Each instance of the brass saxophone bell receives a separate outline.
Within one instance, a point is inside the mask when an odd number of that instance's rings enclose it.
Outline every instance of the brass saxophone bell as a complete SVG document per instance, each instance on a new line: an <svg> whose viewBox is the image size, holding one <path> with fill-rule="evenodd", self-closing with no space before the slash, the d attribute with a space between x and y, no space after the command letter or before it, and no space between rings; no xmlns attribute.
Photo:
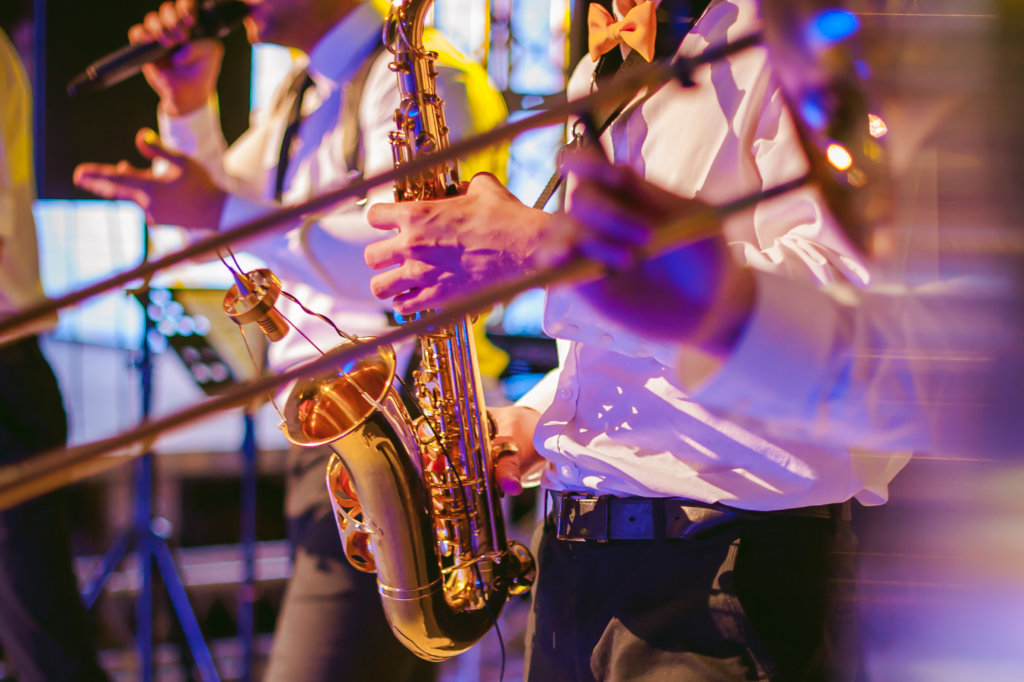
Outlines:
<svg viewBox="0 0 1024 682"><path fill-rule="evenodd" d="M392 386L396 369L395 351L389 346L382 347L347 365L327 369L299 378L291 389L284 405L282 429L290 442L303 447L313 447L342 442L351 434L356 444L365 439L360 437L359 429L368 430L366 423L387 403L400 402ZM356 486L343 459L336 452L330 458L327 474L327 486L344 552L351 565L359 571L370 573L378 571L373 549L372 529L366 522ZM351 456L362 450L359 445L340 446Z"/></svg>
<svg viewBox="0 0 1024 682"><path fill-rule="evenodd" d="M386 394L391 390L395 374L395 351L389 346L383 346L378 350L343 367L333 368L298 379L287 397L283 412L285 419L283 427L289 442L305 447L312 447L329 443L343 437L364 423L379 407Z"/></svg>

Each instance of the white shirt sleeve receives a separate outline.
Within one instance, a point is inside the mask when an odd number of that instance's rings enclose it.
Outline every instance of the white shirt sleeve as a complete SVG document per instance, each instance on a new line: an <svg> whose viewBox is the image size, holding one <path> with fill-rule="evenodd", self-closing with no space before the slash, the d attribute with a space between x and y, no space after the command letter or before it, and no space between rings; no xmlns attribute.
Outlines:
<svg viewBox="0 0 1024 682"><path fill-rule="evenodd" d="M769 274L758 274L756 304L748 326L733 353L707 381L691 387L694 400L735 420L755 420L768 433L812 442L882 451L913 449L933 452L946 447L937 434L958 430L951 425L965 422L954 405L963 405L984 388L982 367L994 361L991 344L978 341L1006 337L999 329L1004 318L982 299L950 288L925 289L861 290L848 286L812 287Z"/></svg>
<svg viewBox="0 0 1024 682"><path fill-rule="evenodd" d="M819 190L809 185L757 204L755 208L725 220L725 233L740 261L760 270L785 274L794 279L822 284L839 281L863 284L869 280L868 272L842 226L835 220ZM756 83L767 80L767 88L760 100L749 104L749 110L758 114L745 125L754 135L749 145L761 191L767 190L798 178L808 172L809 164L802 148L793 119L781 91L770 74L764 74Z"/></svg>

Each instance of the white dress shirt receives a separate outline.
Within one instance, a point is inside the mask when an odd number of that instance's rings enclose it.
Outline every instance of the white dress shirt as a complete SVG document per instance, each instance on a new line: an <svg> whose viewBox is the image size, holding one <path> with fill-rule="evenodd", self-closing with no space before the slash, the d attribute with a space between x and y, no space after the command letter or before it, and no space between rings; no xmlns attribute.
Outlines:
<svg viewBox="0 0 1024 682"><path fill-rule="evenodd" d="M0 30L0 92L4 97L1 105L0 136L0 317L14 313L40 301L44 296L40 278L35 224L32 208L35 197L35 181L32 158L32 103L28 79L18 54L6 35ZM57 317L55 313L0 338L0 344L55 327Z"/></svg>
<svg viewBox="0 0 1024 682"><path fill-rule="evenodd" d="M586 490L617 495L677 496L761 511L833 503L856 497L866 504L879 504L887 498L887 484L906 462L906 455L883 457L854 454L845 449L764 432L716 415L683 389L676 372L677 347L638 337L606 317L570 289L556 289L547 293L545 331L559 339L562 365L519 402L544 412L533 442L550 463L543 484L554 489ZM631 165L647 179L677 194L719 204L801 176L808 167L764 50L758 46L697 70L691 89L671 84L625 111L602 135L602 143L613 162ZM815 284L847 280L863 283L868 277L846 237L824 209L824 202L814 189L802 189L727 219L724 230L737 258L751 267L790 279ZM679 54L696 55L708 47L753 34L760 26L755 0L714 0L680 46ZM569 95L573 99L588 92L594 63L586 56L570 80Z"/></svg>
<svg viewBox="0 0 1024 682"><path fill-rule="evenodd" d="M386 311L390 306L371 295L368 282L373 273L363 261L364 246L385 236L366 222L365 207L379 201L393 201L391 185L372 189L364 206L352 199L323 214L289 224L237 246L263 259L281 280L284 288L312 310L327 316L346 332L357 335L378 335L387 329ZM281 201L288 206L349 183L350 175L343 154L341 117L347 83L380 40L382 19L370 2L360 3L322 39L298 66L306 68L315 82L303 99L303 120L290 158ZM252 127L227 149L215 103L179 119L161 116L160 127L165 143L198 159L231 194L224 208L218 228L225 231L274 210L274 183L280 147L290 104L283 96L292 79L287 77L266 111L256 113ZM399 102L395 75L387 68L392 56L385 50L369 70L359 105L364 175L368 177L392 168L393 160L387 134L395 129L393 118ZM446 104L445 117L453 132L472 130L467 95L454 69L438 66L438 90ZM325 351L341 340L328 325L303 313L294 303L280 299L278 309ZM270 346L269 367L279 371L318 354L300 334L293 333Z"/></svg>

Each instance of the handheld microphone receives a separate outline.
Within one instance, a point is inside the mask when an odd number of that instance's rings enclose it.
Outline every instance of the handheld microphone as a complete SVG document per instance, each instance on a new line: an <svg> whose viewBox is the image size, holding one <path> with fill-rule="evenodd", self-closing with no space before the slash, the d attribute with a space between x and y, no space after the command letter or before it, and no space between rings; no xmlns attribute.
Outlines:
<svg viewBox="0 0 1024 682"><path fill-rule="evenodd" d="M139 72L143 65L156 61L175 51L179 46L168 47L155 42L144 44L126 46L92 63L80 74L70 81L67 87L68 96L74 96L82 92L105 89ZM192 29L189 40L211 37L223 37L240 23L249 12L249 5L238 0L204 0L200 6L196 24Z"/></svg>

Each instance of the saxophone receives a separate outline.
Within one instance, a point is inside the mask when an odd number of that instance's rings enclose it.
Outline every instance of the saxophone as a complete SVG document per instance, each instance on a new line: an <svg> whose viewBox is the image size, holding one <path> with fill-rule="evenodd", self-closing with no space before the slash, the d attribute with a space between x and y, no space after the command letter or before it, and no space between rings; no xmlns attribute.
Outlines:
<svg viewBox="0 0 1024 682"><path fill-rule="evenodd" d="M493 626L508 596L527 592L533 579L534 560L523 544L507 541L489 454L492 431L484 403L470 320L465 319L420 337L422 364L414 376L415 417L406 407L393 386L396 370L394 349L387 347L340 370L325 372L298 380L286 401L284 429L289 440L303 446L329 445L333 452L327 469L327 485L346 556L355 568L376 574L385 613L396 638L422 659L440 661L467 650ZM384 30L384 40L394 59L389 68L397 75L402 102L395 115L396 129L389 136L396 167L449 145L441 100L436 93L435 53L423 47L423 23L432 0L394 0ZM454 163L442 163L427 173L395 184L395 201L432 200L458 192L458 169Z"/></svg>

